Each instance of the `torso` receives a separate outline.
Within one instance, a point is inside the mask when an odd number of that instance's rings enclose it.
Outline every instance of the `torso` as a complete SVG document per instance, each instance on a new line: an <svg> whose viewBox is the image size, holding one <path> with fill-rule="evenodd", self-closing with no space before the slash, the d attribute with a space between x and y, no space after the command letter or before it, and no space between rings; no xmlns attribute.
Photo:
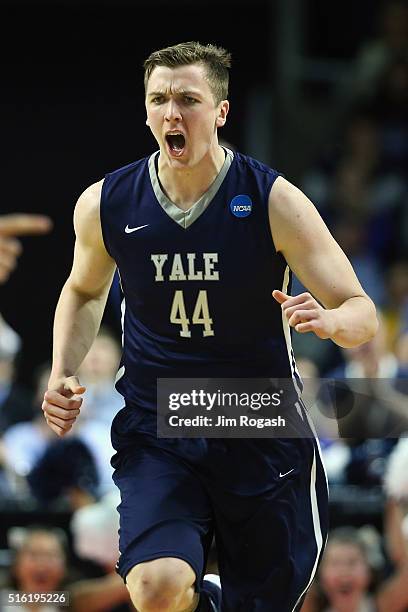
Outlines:
<svg viewBox="0 0 408 612"><path fill-rule="evenodd" d="M156 154L116 171L105 178L101 199L101 223L106 248L117 263L125 298L124 309L124 349L121 376L117 386L128 401L153 411L156 403L156 378L161 377L274 377L291 378L295 368L288 328L284 326L280 307L272 298L272 290L278 288L290 292L290 272L283 257L275 251L268 220L268 196L278 173L241 154L229 152L217 178L204 195L186 213L174 205L161 190L157 172Z"/></svg>

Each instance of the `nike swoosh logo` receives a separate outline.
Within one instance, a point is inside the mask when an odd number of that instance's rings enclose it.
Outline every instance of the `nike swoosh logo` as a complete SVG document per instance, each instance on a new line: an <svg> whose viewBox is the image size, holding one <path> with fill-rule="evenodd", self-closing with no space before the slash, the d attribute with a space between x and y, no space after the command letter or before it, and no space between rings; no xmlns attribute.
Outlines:
<svg viewBox="0 0 408 612"><path fill-rule="evenodd" d="M125 233L131 233L139 230L144 228L148 226L150 224L146 224L133 228L129 228L128 224L125 228Z"/></svg>
<svg viewBox="0 0 408 612"><path fill-rule="evenodd" d="M294 471L294 468L292 468L292 469L285 473L284 474L280 473L279 472L279 477L282 478L288 475Z"/></svg>

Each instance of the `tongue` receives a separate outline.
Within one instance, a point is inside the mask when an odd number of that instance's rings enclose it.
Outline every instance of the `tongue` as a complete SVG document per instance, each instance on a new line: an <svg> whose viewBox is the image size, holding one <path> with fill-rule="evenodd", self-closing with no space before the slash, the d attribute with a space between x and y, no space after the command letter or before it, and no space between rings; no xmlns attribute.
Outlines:
<svg viewBox="0 0 408 612"><path fill-rule="evenodd" d="M175 151L181 151L184 147L185 140L183 135L172 135L167 137L169 138L168 139L171 149Z"/></svg>

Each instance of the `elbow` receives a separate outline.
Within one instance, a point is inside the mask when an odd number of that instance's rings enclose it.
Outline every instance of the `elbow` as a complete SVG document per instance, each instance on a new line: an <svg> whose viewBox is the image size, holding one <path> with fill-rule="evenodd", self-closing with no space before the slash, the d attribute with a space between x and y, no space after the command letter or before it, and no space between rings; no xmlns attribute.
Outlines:
<svg viewBox="0 0 408 612"><path fill-rule="evenodd" d="M361 308L361 300L360 303L358 316L352 325L345 325L343 320L343 323L340 333L337 334L334 340L340 347L348 349L355 348L372 340L377 334L379 327L379 321L377 317L376 307L372 301L368 296L358 296L364 299L364 308Z"/></svg>
<svg viewBox="0 0 408 612"><path fill-rule="evenodd" d="M348 347L351 348L355 347L366 343L372 340L376 335L379 329L379 320L377 316L376 308L372 300L367 296L366 298L368 307L366 312L364 316L364 323L360 337L353 347Z"/></svg>

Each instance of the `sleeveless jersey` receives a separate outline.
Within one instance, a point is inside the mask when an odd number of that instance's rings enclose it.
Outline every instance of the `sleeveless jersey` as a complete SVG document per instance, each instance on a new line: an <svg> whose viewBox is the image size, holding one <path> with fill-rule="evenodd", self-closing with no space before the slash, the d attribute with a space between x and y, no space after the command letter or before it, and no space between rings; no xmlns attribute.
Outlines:
<svg viewBox="0 0 408 612"><path fill-rule="evenodd" d="M225 162L218 176L205 194L185 213L171 202L161 189L157 170L158 152L106 175L103 185L101 199L101 225L106 249L118 266L124 298L122 305L123 355L116 385L128 404L150 410L156 410L157 378L271 378L292 379L296 389L300 383L292 350L289 327L279 305L271 295L276 288L290 293L291 275L285 260L274 248L268 216L268 197L278 173L254 159L226 149Z"/></svg>

